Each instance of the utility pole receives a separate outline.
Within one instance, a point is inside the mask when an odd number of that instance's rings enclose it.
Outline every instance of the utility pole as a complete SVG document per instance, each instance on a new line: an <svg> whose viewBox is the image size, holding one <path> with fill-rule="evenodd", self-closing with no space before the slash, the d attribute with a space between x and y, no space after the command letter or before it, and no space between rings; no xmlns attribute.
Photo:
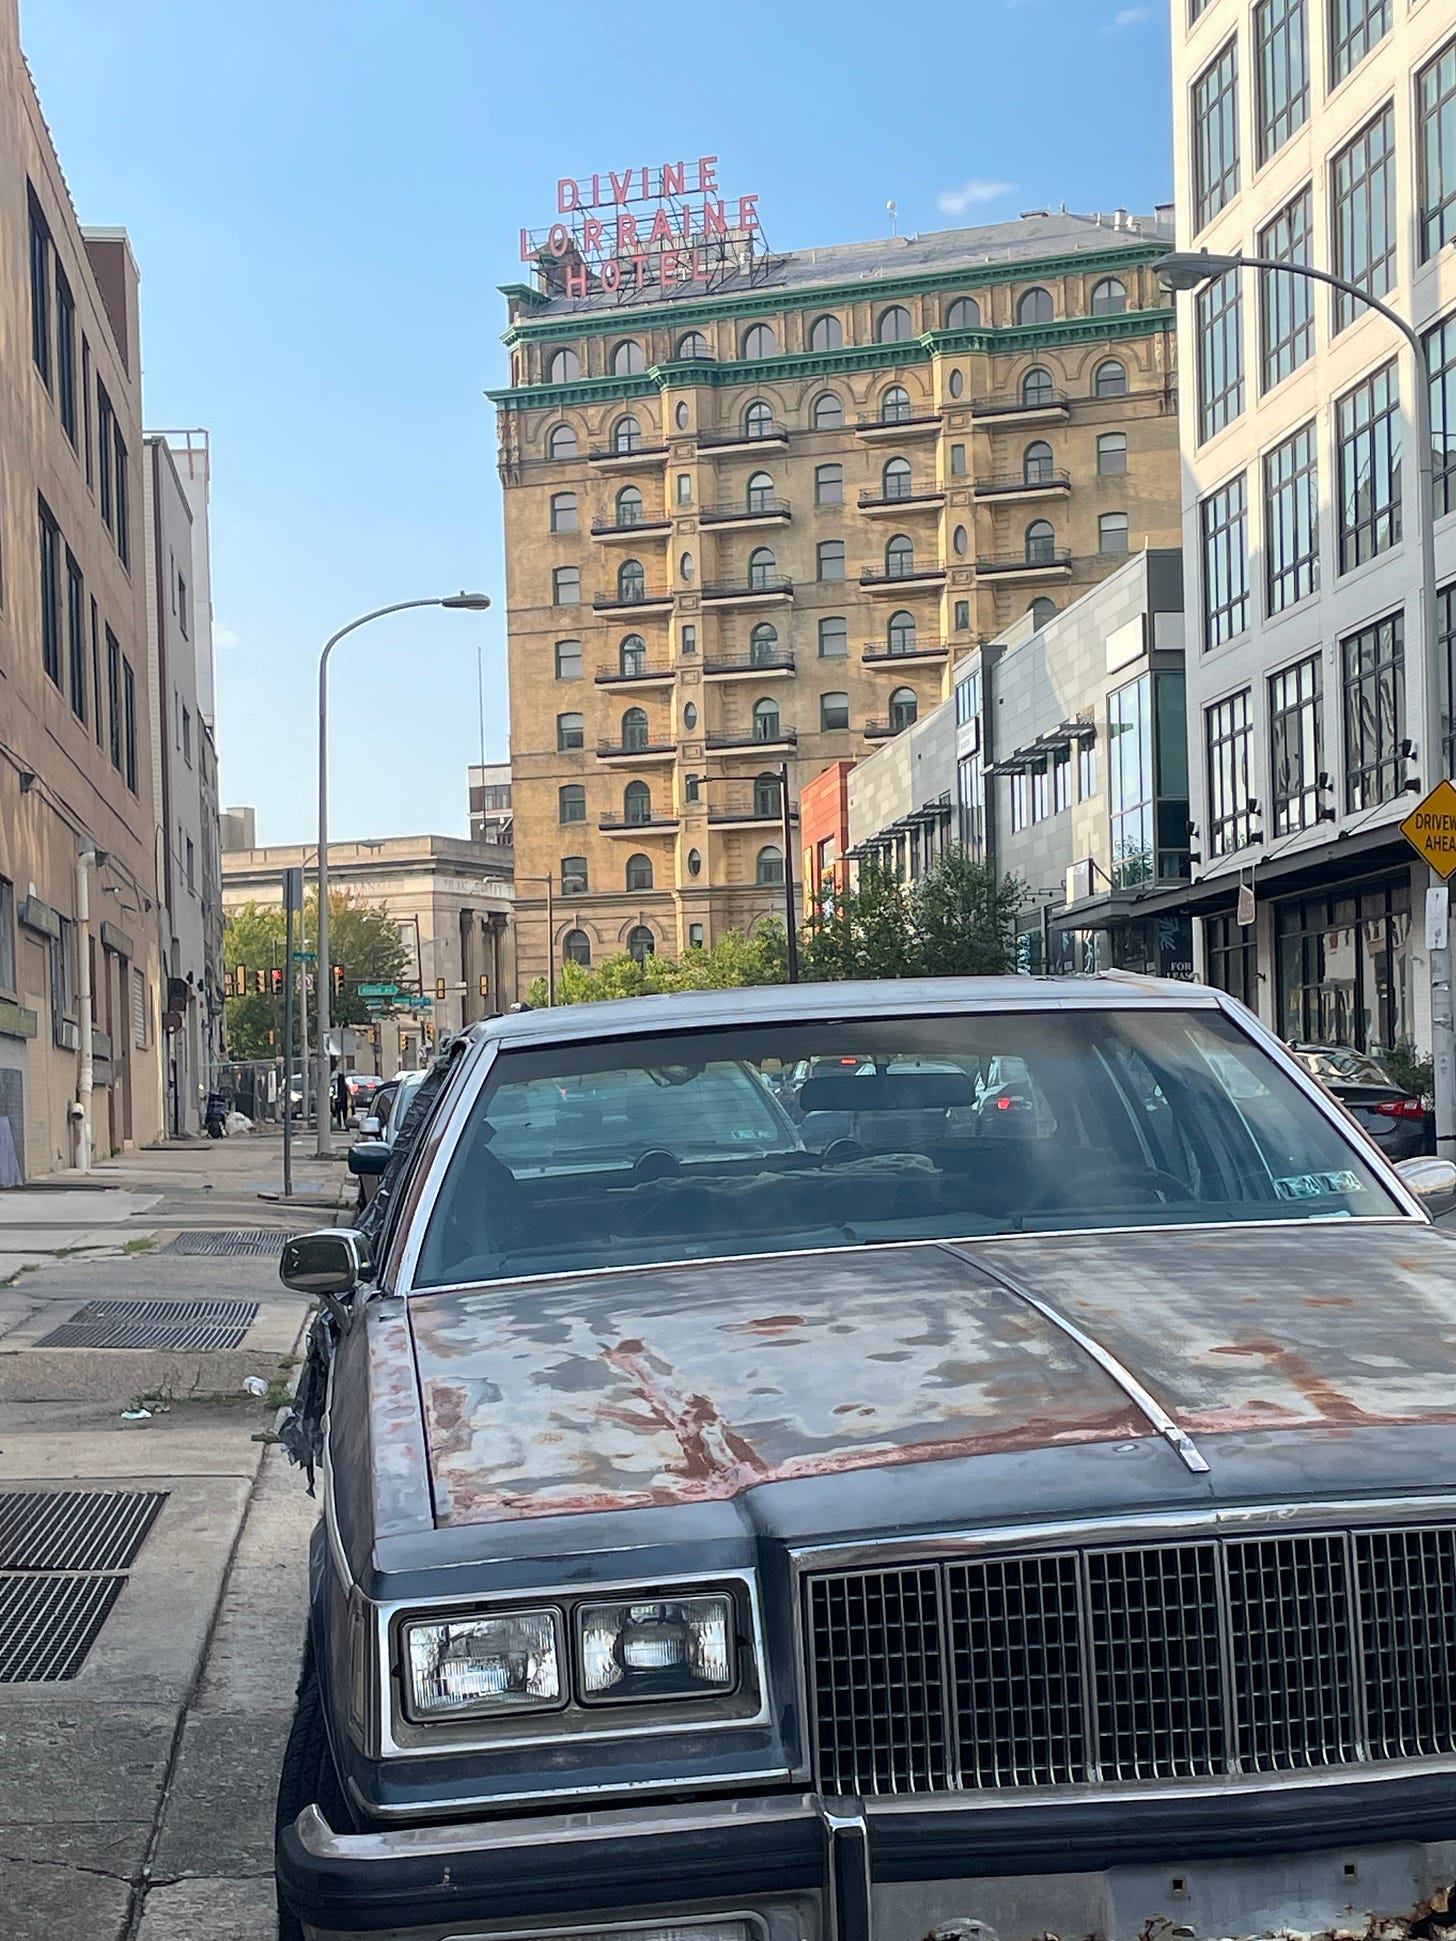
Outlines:
<svg viewBox="0 0 1456 1941"><path fill-rule="evenodd" d="M285 1199L291 1199L293 1190L292 1155L293 1129L292 1089L293 1055L295 940L295 919L303 902L303 874L301 868L289 868L284 873L285 946L284 1002L284 1039L283 1184Z"/></svg>
<svg viewBox="0 0 1456 1941"><path fill-rule="evenodd" d="M789 791L789 765L786 761L780 765L781 815L784 851L784 883L787 941L787 970L789 983L796 984L799 980L799 951L793 867L793 843Z"/></svg>

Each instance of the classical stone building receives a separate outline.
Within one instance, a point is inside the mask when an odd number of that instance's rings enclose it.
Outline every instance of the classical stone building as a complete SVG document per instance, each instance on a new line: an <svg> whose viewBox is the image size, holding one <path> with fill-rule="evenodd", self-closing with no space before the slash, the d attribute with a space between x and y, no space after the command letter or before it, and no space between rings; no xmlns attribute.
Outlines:
<svg viewBox="0 0 1456 1941"><path fill-rule="evenodd" d="M1140 547L1171 544L1179 532L1173 317L1150 266L1171 238L1158 218L1037 213L997 226L751 258L702 287L649 281L640 289L568 294L559 267L543 261L537 285L508 289L512 385L497 393L508 568L513 804L522 980L545 969L548 876L557 961L628 949L676 952L783 909L780 768L796 801L801 782L894 736L947 693L953 661L1029 608L1057 610Z"/></svg>

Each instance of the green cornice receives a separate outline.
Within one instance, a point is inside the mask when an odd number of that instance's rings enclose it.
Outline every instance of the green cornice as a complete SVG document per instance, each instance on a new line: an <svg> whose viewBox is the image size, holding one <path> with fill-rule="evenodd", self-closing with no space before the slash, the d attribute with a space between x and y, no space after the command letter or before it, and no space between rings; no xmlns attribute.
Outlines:
<svg viewBox="0 0 1456 1941"><path fill-rule="evenodd" d="M773 358L719 362L711 360L672 360L636 376L581 379L568 384L509 387L486 391L489 401L509 409L554 409L648 396L673 388L743 386L816 378L827 381L850 372L924 364L936 355L964 353L1014 353L1149 336L1175 328L1176 312L1170 307L1105 316L1070 318L1043 325L928 333L918 339L822 352L807 352Z"/></svg>

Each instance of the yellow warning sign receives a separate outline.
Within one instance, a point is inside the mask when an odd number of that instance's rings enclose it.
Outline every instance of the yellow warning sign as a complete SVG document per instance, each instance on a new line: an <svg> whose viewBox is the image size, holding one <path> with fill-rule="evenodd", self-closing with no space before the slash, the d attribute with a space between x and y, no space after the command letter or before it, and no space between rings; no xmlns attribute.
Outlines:
<svg viewBox="0 0 1456 1941"><path fill-rule="evenodd" d="M1435 785L1400 826L1408 841L1433 871L1448 880L1456 871L1456 788L1451 781L1444 779Z"/></svg>

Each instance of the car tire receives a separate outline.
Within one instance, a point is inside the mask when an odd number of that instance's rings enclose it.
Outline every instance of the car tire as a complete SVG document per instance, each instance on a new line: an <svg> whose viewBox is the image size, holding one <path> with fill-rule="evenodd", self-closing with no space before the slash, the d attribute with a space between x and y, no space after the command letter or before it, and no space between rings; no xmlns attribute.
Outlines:
<svg viewBox="0 0 1456 1941"><path fill-rule="evenodd" d="M275 1819L275 1835L293 1823L306 1805L317 1804L334 1831L355 1831L357 1823L345 1797L329 1744L311 1626L305 1641L294 1716L281 1767ZM300 1921L285 1904L280 1890L277 1896L277 1924L279 1941L305 1941Z"/></svg>

